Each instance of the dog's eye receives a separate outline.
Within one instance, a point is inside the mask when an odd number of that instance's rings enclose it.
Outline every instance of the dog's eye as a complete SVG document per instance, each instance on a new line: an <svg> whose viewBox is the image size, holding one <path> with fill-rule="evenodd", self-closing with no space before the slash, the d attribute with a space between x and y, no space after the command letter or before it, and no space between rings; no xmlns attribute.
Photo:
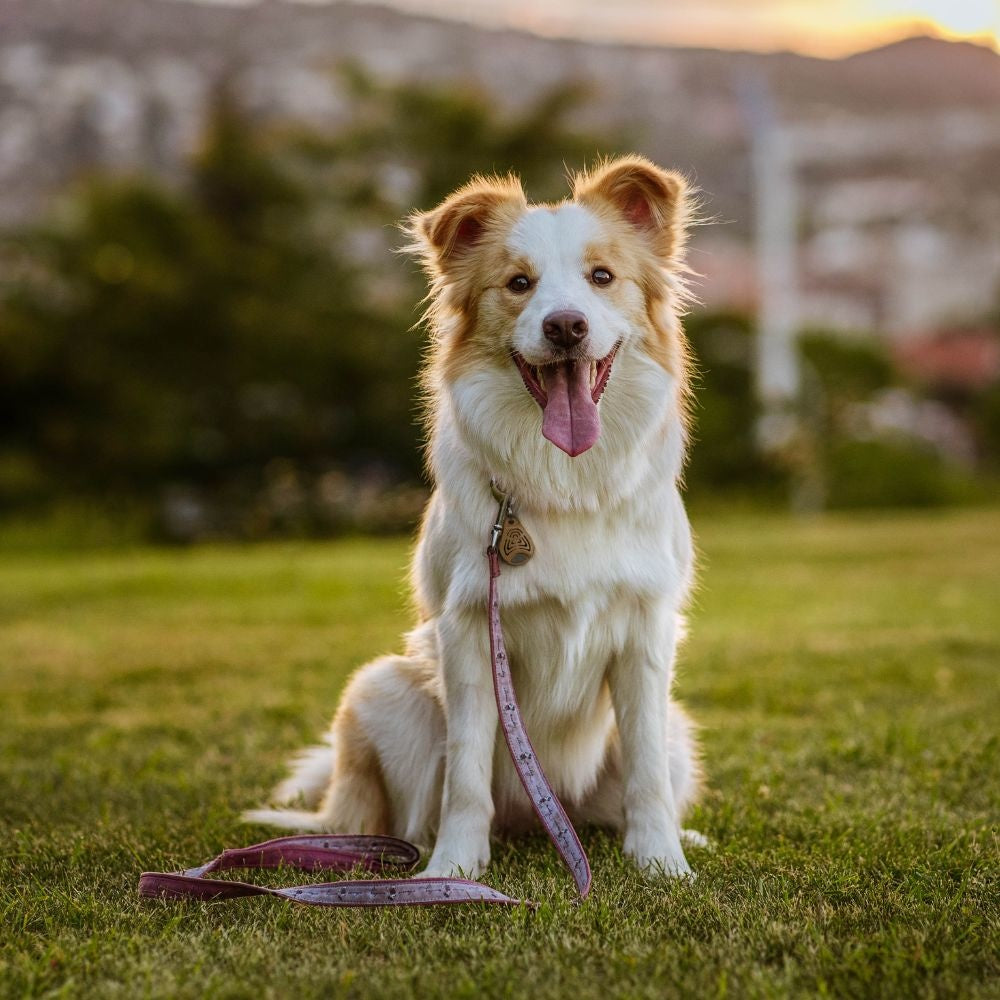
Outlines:
<svg viewBox="0 0 1000 1000"><path fill-rule="evenodd" d="M532 283L529 277L520 273L509 280L507 284L508 289L516 293L523 293L531 289Z"/></svg>
<svg viewBox="0 0 1000 1000"><path fill-rule="evenodd" d="M610 271L604 268L597 268L592 271L591 278L592 282L599 286L605 286L610 284L613 280L613 276Z"/></svg>

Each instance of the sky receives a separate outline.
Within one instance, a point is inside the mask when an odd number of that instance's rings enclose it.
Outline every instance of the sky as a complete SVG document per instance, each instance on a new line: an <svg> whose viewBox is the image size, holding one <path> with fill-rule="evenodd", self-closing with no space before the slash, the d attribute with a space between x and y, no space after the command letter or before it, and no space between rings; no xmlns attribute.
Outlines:
<svg viewBox="0 0 1000 1000"><path fill-rule="evenodd" d="M943 37L974 40L1000 50L1000 0L604 0L432 0L372 0L412 11L520 28L542 34L655 43L764 50L789 49L812 55L832 57L869 48L915 34L935 34ZM251 3L255 0L224 0L233 3ZM326 0L295 0L320 4Z"/></svg>

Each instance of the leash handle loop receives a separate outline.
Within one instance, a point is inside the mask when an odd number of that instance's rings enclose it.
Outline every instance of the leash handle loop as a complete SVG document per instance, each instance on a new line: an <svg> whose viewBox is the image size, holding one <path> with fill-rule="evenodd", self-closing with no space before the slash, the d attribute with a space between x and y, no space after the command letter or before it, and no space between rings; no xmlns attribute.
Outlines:
<svg viewBox="0 0 1000 1000"><path fill-rule="evenodd" d="M419 850L413 845L397 838L379 836L329 835L282 837L243 848L226 850L204 865L177 872L145 872L140 877L138 891L142 898L191 899L208 902L260 895L269 895L304 904L324 906L371 906L448 904L478 902L505 905L520 905L521 901L470 880L438 878L393 878L374 880L351 880L277 888L271 888L234 880L206 878L210 873L235 869L273 869L284 865L306 871L350 871L360 867L372 872L396 869L411 870L419 859Z"/></svg>
<svg viewBox="0 0 1000 1000"><path fill-rule="evenodd" d="M419 861L419 853L413 845L396 838L382 836L329 835L325 836L293 836L278 838L243 848L228 849L200 868L188 870L188 874L207 874L211 872L240 868L270 869L285 865L305 871L329 870L346 872L361 867L369 871L381 871L387 869L412 869Z"/></svg>

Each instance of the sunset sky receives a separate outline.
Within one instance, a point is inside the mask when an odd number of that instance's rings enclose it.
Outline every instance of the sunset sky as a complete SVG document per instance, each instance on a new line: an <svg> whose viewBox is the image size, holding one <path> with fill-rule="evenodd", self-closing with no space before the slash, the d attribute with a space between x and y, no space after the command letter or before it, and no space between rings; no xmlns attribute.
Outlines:
<svg viewBox="0 0 1000 1000"><path fill-rule="evenodd" d="M932 33L951 38L967 38L1000 48L1000 0L616 0L604 4L586 0L390 0L393 6L415 11L518 27L538 33L717 47L765 49L788 48L814 55L834 56L868 48L914 34Z"/></svg>

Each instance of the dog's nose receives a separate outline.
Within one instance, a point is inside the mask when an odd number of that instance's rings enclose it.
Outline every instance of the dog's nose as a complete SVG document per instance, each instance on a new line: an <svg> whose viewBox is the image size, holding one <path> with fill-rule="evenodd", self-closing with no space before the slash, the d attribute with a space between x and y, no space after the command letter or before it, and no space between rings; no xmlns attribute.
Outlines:
<svg viewBox="0 0 1000 1000"><path fill-rule="evenodd" d="M553 344L560 347L568 348L577 344L587 336L589 329L588 322L583 313L571 310L552 312L543 320L542 327L544 336Z"/></svg>

